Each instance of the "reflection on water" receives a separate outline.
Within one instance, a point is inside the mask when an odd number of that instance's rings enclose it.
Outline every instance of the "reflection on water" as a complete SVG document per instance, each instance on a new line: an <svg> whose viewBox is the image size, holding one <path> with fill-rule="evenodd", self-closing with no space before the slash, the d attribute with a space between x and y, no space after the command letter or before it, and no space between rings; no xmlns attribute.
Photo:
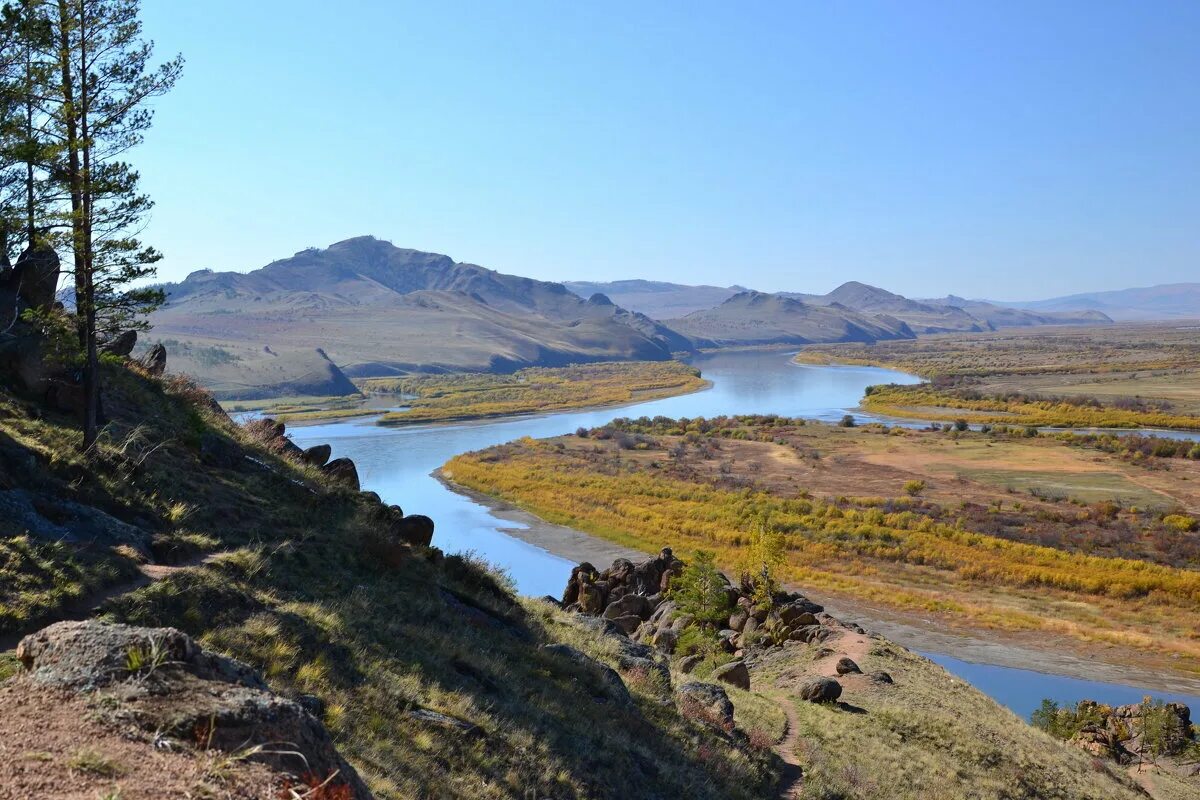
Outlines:
<svg viewBox="0 0 1200 800"><path fill-rule="evenodd" d="M528 436L539 438L571 432L580 427L595 427L622 416L709 417L736 414L768 413L833 421L857 406L867 385L879 383L915 383L920 379L894 371L869 367L793 365L784 352L723 353L699 358L694 362L714 384L711 390L624 407L459 424L400 428L376 426L370 418L293 428L289 433L301 448L328 441L335 456L354 459L364 486L409 512L428 515L436 522L435 544L447 552L473 551L510 572L520 592L527 595L560 594L573 563L501 532L519 524L495 518L485 507L446 489L430 474L454 455ZM1133 687L1088 682L1017 669L974 664L935 654L925 654L1025 717L1045 696L1064 701L1086 697L1112 703L1137 702L1145 692ZM1200 708L1200 698L1183 698L1195 708Z"/></svg>
<svg viewBox="0 0 1200 800"><path fill-rule="evenodd" d="M1147 693L1167 701L1177 701L1187 704L1194 712L1200 709L1200 697L1156 691L1152 692L1132 686L1078 679L1007 667L966 662L942 654L923 652L922 654L970 683L1025 719L1047 698L1062 704L1073 704L1083 699L1097 700L1113 705L1122 705L1140 702Z"/></svg>
<svg viewBox="0 0 1200 800"><path fill-rule="evenodd" d="M406 512L429 515L436 523L435 544L448 552L472 550L510 571L520 592L531 595L559 594L573 564L497 530L501 527L514 527L514 523L495 518L486 508L443 487L430 473L454 455L529 436L540 438L571 432L580 427L596 427L621 416L709 417L728 414L771 413L835 421L858 404L867 385L886 382L911 383L918 379L898 372L868 367L792 366L789 355L778 351L701 356L694 363L714 385L710 390L623 407L460 424L394 428L375 425L370 418L291 428L292 439L302 447L329 441L335 457L350 457L355 461L364 487L376 492L387 502L400 505Z"/></svg>

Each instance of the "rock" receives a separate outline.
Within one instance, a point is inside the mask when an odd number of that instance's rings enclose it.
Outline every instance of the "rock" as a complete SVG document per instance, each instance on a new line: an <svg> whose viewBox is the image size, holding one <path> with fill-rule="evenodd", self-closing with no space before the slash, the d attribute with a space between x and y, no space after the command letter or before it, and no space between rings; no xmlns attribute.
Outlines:
<svg viewBox="0 0 1200 800"><path fill-rule="evenodd" d="M743 607L739 606L730 615L728 623L730 629L741 632L750 617L747 609Z"/></svg>
<svg viewBox="0 0 1200 800"><path fill-rule="evenodd" d="M149 555L152 536L148 531L121 521L99 509L61 498L55 495L30 492L24 489L0 490L0 536L14 536L26 533L35 538L73 543L92 543L105 547L128 545L144 555Z"/></svg>
<svg viewBox="0 0 1200 800"><path fill-rule="evenodd" d="M334 460L321 467L322 471L333 480L347 486L355 491L359 491L361 487L357 470L355 464L351 459L343 457Z"/></svg>
<svg viewBox="0 0 1200 800"><path fill-rule="evenodd" d="M657 623L661 620L665 619L669 619L671 615L677 607L676 601L669 600L658 603L647 620L652 623Z"/></svg>
<svg viewBox="0 0 1200 800"><path fill-rule="evenodd" d="M243 455L239 446L225 436L207 431L200 437L199 452L201 460L208 465L222 469L233 469L243 461Z"/></svg>
<svg viewBox="0 0 1200 800"><path fill-rule="evenodd" d="M18 679L93 695L96 718L124 729L134 725L149 739L195 742L199 734L207 745L295 775L308 772L325 776L337 771L336 785L347 787L355 799L372 796L351 765L341 758L323 724L299 702L272 694L256 672L241 662L203 650L189 636L175 629L112 625L91 621L58 623L22 639L16 653L26 673Z"/></svg>
<svg viewBox="0 0 1200 800"><path fill-rule="evenodd" d="M818 622L814 614L794 604L789 604L780 609L780 617L785 624L795 627L800 627L812 625L816 625Z"/></svg>
<svg viewBox="0 0 1200 800"><path fill-rule="evenodd" d="M622 706L631 705L633 701L624 682L616 671L604 664L594 659L575 648L565 644L548 644L541 646L541 650L556 657L567 659L585 670L589 671L598 676L608 699Z"/></svg>
<svg viewBox="0 0 1200 800"><path fill-rule="evenodd" d="M588 562L584 562L573 568L563 593L561 602L564 607L577 603L579 598L579 587L584 583L594 582L596 575L596 568Z"/></svg>
<svg viewBox="0 0 1200 800"><path fill-rule="evenodd" d="M100 350L104 353L116 356L125 357L129 356L137 342L137 332L134 330L128 330L120 333L113 337L100 346Z"/></svg>
<svg viewBox="0 0 1200 800"><path fill-rule="evenodd" d="M698 654L694 654L680 659L676 666L677 670L682 673L687 674L691 673L697 666L703 662L704 657Z"/></svg>
<svg viewBox="0 0 1200 800"><path fill-rule="evenodd" d="M155 343L150 349L138 362L144 371L151 376L157 377L162 375L165 371L167 360L167 353L165 347L160 343Z"/></svg>
<svg viewBox="0 0 1200 800"><path fill-rule="evenodd" d="M854 674L861 674L861 669L854 661L847 657L842 657L837 662L835 666L835 670L839 675Z"/></svg>
<svg viewBox="0 0 1200 800"><path fill-rule="evenodd" d="M884 671L873 671L867 675L873 682L883 684L893 684L894 682L890 674Z"/></svg>
<svg viewBox="0 0 1200 800"><path fill-rule="evenodd" d="M424 723L452 730L456 733L471 738L486 738L486 734L479 726L464 720L424 708L419 708L408 711L408 717Z"/></svg>
<svg viewBox="0 0 1200 800"><path fill-rule="evenodd" d="M744 640L751 634L755 633L758 629L759 625L759 621L753 616L749 616L743 625L741 632Z"/></svg>
<svg viewBox="0 0 1200 800"><path fill-rule="evenodd" d="M673 630L669 629L667 630L659 630L653 637L652 642L656 647L665 652L670 653L674 651L678 638L678 634Z"/></svg>
<svg viewBox="0 0 1200 800"><path fill-rule="evenodd" d="M48 246L41 246L36 248L28 248L21 253L9 276L9 285L30 308L50 308L54 303L60 272L60 262L59 257L53 248Z"/></svg>
<svg viewBox="0 0 1200 800"><path fill-rule="evenodd" d="M403 517L396 527L397 534L402 540L411 545L427 547L431 544L435 529L435 525L432 519L424 515L409 515Z"/></svg>
<svg viewBox="0 0 1200 800"><path fill-rule="evenodd" d="M671 691L671 680L669 668L663 663L652 658L629 656L619 657L618 666L621 672L628 673L655 680L664 691Z"/></svg>
<svg viewBox="0 0 1200 800"><path fill-rule="evenodd" d="M639 621L646 619L650 615L651 609L645 597L635 594L627 594L609 603L602 614L607 618L612 619L623 616L632 615L637 617Z"/></svg>
<svg viewBox="0 0 1200 800"><path fill-rule="evenodd" d="M744 661L735 661L719 667L712 672L712 679L722 682L740 689L750 690L750 677L748 669Z"/></svg>
<svg viewBox="0 0 1200 800"><path fill-rule="evenodd" d="M606 597L603 588L594 583L583 583L578 586L578 602L580 612L584 614L597 615L601 613L604 607Z"/></svg>
<svg viewBox="0 0 1200 800"><path fill-rule="evenodd" d="M823 634L823 629L817 625L810 625L794 629L789 636L790 640L810 643L821 641Z"/></svg>
<svg viewBox="0 0 1200 800"><path fill-rule="evenodd" d="M800 697L805 700L816 703L837 701L843 691L839 682L833 678L819 677L810 680L801 685L798 692Z"/></svg>
<svg viewBox="0 0 1200 800"><path fill-rule="evenodd" d="M316 467L322 467L326 465L331 456L331 446L328 444L318 444L303 450L302 455L303 460L309 464Z"/></svg>
<svg viewBox="0 0 1200 800"><path fill-rule="evenodd" d="M689 682L681 685L676 691L677 704L683 715L702 722L722 731L731 732L734 726L734 707L723 687L711 683Z"/></svg>
<svg viewBox="0 0 1200 800"><path fill-rule="evenodd" d="M607 618L617 627L627 634L633 634L641 624L642 620L636 615L624 615L613 618Z"/></svg>
<svg viewBox="0 0 1200 800"><path fill-rule="evenodd" d="M671 630L677 633L681 632L693 622L694 616L690 614L680 614L672 619L670 627Z"/></svg>

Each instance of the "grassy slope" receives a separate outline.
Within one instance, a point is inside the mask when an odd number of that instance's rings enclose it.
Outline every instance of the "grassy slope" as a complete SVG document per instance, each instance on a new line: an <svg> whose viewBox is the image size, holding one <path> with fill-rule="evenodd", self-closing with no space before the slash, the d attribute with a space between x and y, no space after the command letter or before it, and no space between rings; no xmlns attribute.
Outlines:
<svg viewBox="0 0 1200 800"><path fill-rule="evenodd" d="M566 629L526 610L488 571L469 561L405 548L375 548L379 506L371 497L327 485L315 471L273 456L199 403L200 396L185 385L166 386L114 369L105 406L114 419L103 446L85 461L74 451L80 438L71 421L48 415L5 396L0 402L0 433L10 453L34 453L36 468L3 478L9 485L37 484L158 532L161 544L221 551L225 554L106 604L108 618L147 625L174 625L261 670L277 691L314 693L326 702L325 720L344 751L382 798L626 797L634 786L641 797L747 798L764 796L775 777L767 754L732 745L683 719L650 688L633 685L635 706L615 709L597 674L537 649ZM3 607L9 630L33 628L67 601L81 555L64 550L5 560ZM218 470L203 465L197 451L203 436L215 436L267 465ZM479 726L472 737L410 716L416 707L433 709ZM65 595L32 605L47 582ZM127 554L90 554L131 568ZM0 675L11 671L11 659L3 658Z"/></svg>

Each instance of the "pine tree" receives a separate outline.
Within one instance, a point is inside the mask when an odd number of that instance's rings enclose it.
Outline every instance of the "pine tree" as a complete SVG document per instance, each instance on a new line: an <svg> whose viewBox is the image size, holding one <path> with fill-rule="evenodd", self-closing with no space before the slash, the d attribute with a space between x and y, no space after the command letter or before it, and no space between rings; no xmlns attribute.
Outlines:
<svg viewBox="0 0 1200 800"><path fill-rule="evenodd" d="M56 0L48 19L57 49L57 70L50 112L62 151L53 173L69 205L69 233L66 240L72 257L76 311L84 360L84 448L90 447L98 435L100 388L98 348L100 334L139 325L138 317L162 302L162 293L152 289L130 289L130 283L153 276L160 255L156 249L142 245L135 236L136 227L153 204L138 188L139 175L122 157L141 142L153 119L147 101L170 90L180 74L183 59L179 56L155 68L150 67L153 43L143 40L138 0Z"/></svg>

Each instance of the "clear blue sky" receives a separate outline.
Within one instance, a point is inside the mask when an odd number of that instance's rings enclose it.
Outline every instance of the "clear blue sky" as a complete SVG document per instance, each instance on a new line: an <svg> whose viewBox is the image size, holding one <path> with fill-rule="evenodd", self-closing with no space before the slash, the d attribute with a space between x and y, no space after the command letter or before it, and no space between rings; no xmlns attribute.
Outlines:
<svg viewBox="0 0 1200 800"><path fill-rule="evenodd" d="M1200 278L1200 1L997 2L430 2L278 0L143 0L146 26L163 56L180 51L188 61L176 92L157 102L157 125L134 158L157 205L145 238L168 254L160 274L174 280L199 267L247 270L302 249L364 233L513 273L554 280L636 277L819 292L853 278L916 296L955 294L1015 299Z"/></svg>

